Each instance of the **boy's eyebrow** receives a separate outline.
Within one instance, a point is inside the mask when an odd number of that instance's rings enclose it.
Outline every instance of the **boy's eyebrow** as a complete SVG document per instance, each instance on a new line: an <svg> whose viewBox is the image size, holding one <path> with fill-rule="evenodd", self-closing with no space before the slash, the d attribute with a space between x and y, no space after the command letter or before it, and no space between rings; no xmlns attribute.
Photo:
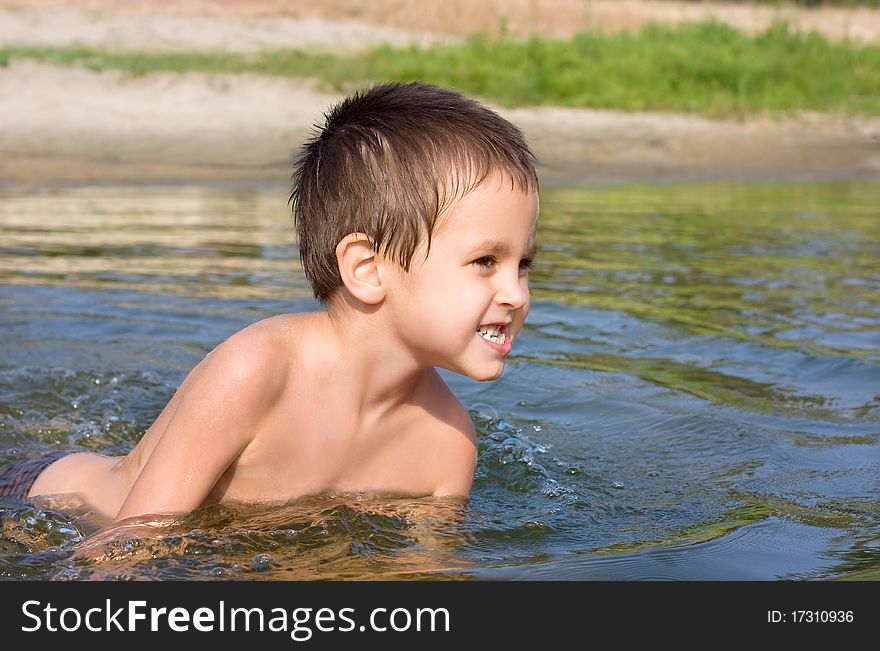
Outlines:
<svg viewBox="0 0 880 651"><path fill-rule="evenodd" d="M506 241L495 239L489 239L472 248L468 256L479 255L495 255L502 257L510 253L510 247ZM526 255L533 258L537 253L537 246L535 241L531 239Z"/></svg>

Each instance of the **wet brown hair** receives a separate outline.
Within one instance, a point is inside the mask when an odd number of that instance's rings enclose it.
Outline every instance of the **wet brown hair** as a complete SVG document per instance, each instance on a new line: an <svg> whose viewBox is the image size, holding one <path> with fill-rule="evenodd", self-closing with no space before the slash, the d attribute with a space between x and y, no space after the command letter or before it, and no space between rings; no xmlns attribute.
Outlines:
<svg viewBox="0 0 880 651"><path fill-rule="evenodd" d="M293 169L291 200L302 265L316 297L323 305L342 284L334 249L346 235L361 231L369 237L375 250L397 261L407 272L420 241L427 240L428 252L438 217L455 201L469 192L497 171L522 191L537 191L538 184L533 155L519 129L486 107L454 91L419 82L381 84L359 91L328 110L324 126L316 125L316 133L304 143Z"/></svg>

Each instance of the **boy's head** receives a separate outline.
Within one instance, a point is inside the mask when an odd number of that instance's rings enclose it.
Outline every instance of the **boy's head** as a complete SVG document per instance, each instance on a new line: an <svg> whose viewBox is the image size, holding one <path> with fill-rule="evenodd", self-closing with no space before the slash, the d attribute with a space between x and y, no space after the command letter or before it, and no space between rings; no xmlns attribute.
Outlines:
<svg viewBox="0 0 880 651"><path fill-rule="evenodd" d="M485 180L499 174L523 192L536 192L538 184L533 157L520 130L486 107L456 92L421 83L391 83L375 86L345 99L326 114L326 122L317 134L305 143L294 168L291 197L303 268L317 299L324 305L343 284L335 255L338 243L351 233L363 233L370 239L373 249L396 262L407 271L417 248L424 241L430 251L431 238L440 217L454 202L471 192Z"/></svg>

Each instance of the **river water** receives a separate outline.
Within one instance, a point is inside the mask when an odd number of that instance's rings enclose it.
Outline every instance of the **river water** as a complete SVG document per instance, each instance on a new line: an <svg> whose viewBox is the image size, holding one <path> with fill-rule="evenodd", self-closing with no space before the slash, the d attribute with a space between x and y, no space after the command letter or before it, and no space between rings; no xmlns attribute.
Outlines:
<svg viewBox="0 0 880 651"><path fill-rule="evenodd" d="M704 184L542 188L539 254L532 278L533 308L501 380L485 384L442 372L477 424L480 452L472 497L467 504L435 499L366 499L351 495L320 495L281 505L226 504L203 508L147 535L129 534L94 545L86 537L100 525L90 513L65 510L52 500L29 504L0 498L0 577L15 579L197 578L590 579L880 579L880 185L869 181L821 184ZM99 187L0 192L0 463L62 449L124 454L135 444L194 364L235 330L269 315L318 309L300 270L284 189L197 187Z"/></svg>

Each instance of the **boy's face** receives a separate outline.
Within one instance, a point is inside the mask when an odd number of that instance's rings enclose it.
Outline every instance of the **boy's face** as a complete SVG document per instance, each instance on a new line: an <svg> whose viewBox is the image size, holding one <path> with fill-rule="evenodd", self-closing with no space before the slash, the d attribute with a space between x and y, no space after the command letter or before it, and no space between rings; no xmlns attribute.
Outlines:
<svg viewBox="0 0 880 651"><path fill-rule="evenodd" d="M503 371L506 357L527 316L529 305L528 268L536 253L535 235L538 213L537 193L526 193L511 185L509 178L496 175L488 178L473 191L456 202L442 218L432 237L430 253L426 261L424 241L416 252L409 273L395 266L390 270L392 289L388 296L394 327L420 362L454 371L478 380L497 379Z"/></svg>

